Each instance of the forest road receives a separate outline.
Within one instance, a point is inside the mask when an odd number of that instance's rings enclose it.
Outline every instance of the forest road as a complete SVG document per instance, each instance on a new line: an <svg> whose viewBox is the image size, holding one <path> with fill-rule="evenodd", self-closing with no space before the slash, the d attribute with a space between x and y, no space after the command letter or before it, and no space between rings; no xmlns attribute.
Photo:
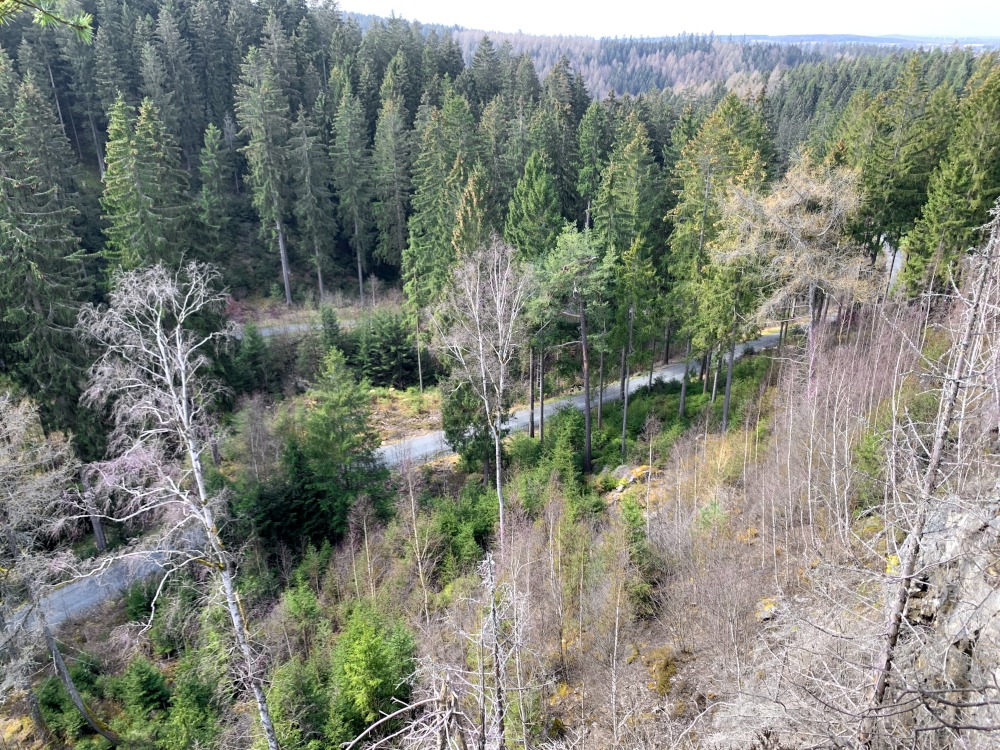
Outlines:
<svg viewBox="0 0 1000 750"><path fill-rule="evenodd" d="M439 430L381 446L377 454L388 467L396 467L407 461L418 464L454 454L445 440L443 431ZM584 409L584 393L578 393L545 402L546 417L560 410L571 407L580 410ZM656 368L653 373L653 381L667 381L680 379L684 371L684 362L676 362ZM737 346L737 358L748 349L758 350L775 346L778 341L778 333L772 333ZM515 412L507 422L507 429L512 432L527 430L532 410L525 408ZM627 386L630 395L649 383L649 370L629 378ZM604 403L618 401L620 386L618 382L606 384L604 391ZM597 404L596 389L592 399L592 408ZM536 421L539 410L536 404Z"/></svg>
<svg viewBox="0 0 1000 750"><path fill-rule="evenodd" d="M135 581L163 571L156 552L151 556L111 561L102 572L68 582L50 591L40 602L49 626L56 626L122 594ZM453 453L445 441L443 431L436 431L380 447L378 455L388 467L398 467L405 459L415 463L424 463ZM559 410L571 407L582 410L585 396L580 393L546 401L546 415L550 416ZM684 364L680 362L658 367L653 374L654 381L678 380L684 372ZM778 340L778 333L772 333L737 346L737 357L750 348L758 350L775 346ZM511 432L527 429L530 415L530 409L522 409L513 414L506 425ZM630 395L650 382L648 370L629 379L627 386ZM605 386L605 403L619 399L619 384L615 382ZM592 406L596 406L596 394L592 399ZM29 627L35 623L29 618Z"/></svg>

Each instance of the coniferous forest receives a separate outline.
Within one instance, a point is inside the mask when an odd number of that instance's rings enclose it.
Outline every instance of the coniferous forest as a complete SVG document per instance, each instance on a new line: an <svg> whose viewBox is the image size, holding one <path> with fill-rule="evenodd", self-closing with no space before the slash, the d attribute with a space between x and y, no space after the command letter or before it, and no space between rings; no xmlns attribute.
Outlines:
<svg viewBox="0 0 1000 750"><path fill-rule="evenodd" d="M1000 56L986 49L763 41L690 35L648 41L485 35L479 32L343 13L334 2L223 0L69 0L58 8L0 2L0 748L218 750L678 748L917 750L993 748L1000 738L1000 442Z"/></svg>

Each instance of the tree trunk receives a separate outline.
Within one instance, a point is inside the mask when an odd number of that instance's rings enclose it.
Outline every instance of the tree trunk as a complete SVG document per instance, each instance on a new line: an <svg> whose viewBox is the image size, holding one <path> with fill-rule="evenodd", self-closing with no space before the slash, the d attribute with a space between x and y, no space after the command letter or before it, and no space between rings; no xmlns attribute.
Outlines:
<svg viewBox="0 0 1000 750"><path fill-rule="evenodd" d="M529 371L528 376L529 406L529 437L534 439L535 435L535 368L534 349L529 347Z"/></svg>
<svg viewBox="0 0 1000 750"><path fill-rule="evenodd" d="M545 404L545 400L544 377L545 373L544 364L545 353L543 349L539 354L537 371L538 379L538 392L539 410L538 429L540 442L544 443Z"/></svg>
<svg viewBox="0 0 1000 750"><path fill-rule="evenodd" d="M723 406L722 432L724 435L728 427L730 405L731 401L731 391L736 345L736 326L734 320L728 356L727 372L724 401Z"/></svg>
<svg viewBox="0 0 1000 750"><path fill-rule="evenodd" d="M324 296L324 287L322 271L322 267L320 247L318 241L314 241L314 251L318 285L319 303L321 306Z"/></svg>
<svg viewBox="0 0 1000 750"><path fill-rule="evenodd" d="M492 633L493 637L492 650L494 678L494 690L496 706L496 722L499 733L497 748L505 748L505 726L506 704L504 692L505 688L503 673L503 667L504 661L500 652L500 643L499 620L497 609L497 600L495 580L491 569L490 590L490 602Z"/></svg>
<svg viewBox="0 0 1000 750"><path fill-rule="evenodd" d="M699 374L699 378L702 383L703 390L701 394L705 395L708 391L708 379L709 361L711 350L707 350L704 354L701 360Z"/></svg>
<svg viewBox="0 0 1000 750"><path fill-rule="evenodd" d="M95 537L95 542L98 552L104 553L107 549L107 543L102 521L98 515L91 515L90 518Z"/></svg>
<svg viewBox="0 0 1000 750"><path fill-rule="evenodd" d="M360 236L360 231L357 218L354 219L354 234L356 246L356 258L359 288L359 296L360 306L363 308L365 304L363 280L363 267L361 251Z"/></svg>
<svg viewBox="0 0 1000 750"><path fill-rule="evenodd" d="M720 346L716 358L717 360L714 372L711 397L711 403L715 403L717 396L717 388L719 379L721 372L723 359L722 354L722 347Z"/></svg>
<svg viewBox="0 0 1000 750"><path fill-rule="evenodd" d="M653 385L653 380L655 368L656 339L651 340L650 355L651 357L649 375L647 387L651 389Z"/></svg>
<svg viewBox="0 0 1000 750"><path fill-rule="evenodd" d="M73 704L93 731L100 735L116 746L121 744L121 739L116 733L92 714L86 705L75 684L51 631L39 610L39 620L45 642L53 661L55 669Z"/></svg>
<svg viewBox="0 0 1000 750"><path fill-rule="evenodd" d="M605 355L602 347L599 357L599 387L597 411L597 426L600 431L602 425L603 400L605 385Z"/></svg>
<svg viewBox="0 0 1000 750"><path fill-rule="evenodd" d="M105 174L105 163L95 123L92 114L88 115L88 116L91 133L94 144L99 170L100 179L103 181Z"/></svg>
<svg viewBox="0 0 1000 750"><path fill-rule="evenodd" d="M666 328L664 337L663 354L661 362L665 365L669 363L670 347L672 342L673 332L672 324L668 321Z"/></svg>
<svg viewBox="0 0 1000 750"><path fill-rule="evenodd" d="M955 415L957 396L966 373L966 362L981 314L982 299L994 254L1000 241L1000 216L992 221L991 236L985 253L967 319L964 326L953 371L943 384L938 418L928 464L924 472L919 490L919 508L916 519L900 553L901 573L896 583L882 637L882 646L872 670L872 682L868 690L868 697L857 739L857 749L869 750L874 739L875 725L883 702L904 612L908 601L931 498L937 490L940 479L939 474L945 446L948 442Z"/></svg>
<svg viewBox="0 0 1000 750"><path fill-rule="evenodd" d="M627 420L628 410L629 391L627 381L628 373L628 358L623 356L623 414L622 423L621 452L623 462L626 456ZM633 341L634 307L629 310L628 342L627 349L631 352Z"/></svg>
<svg viewBox="0 0 1000 750"><path fill-rule="evenodd" d="M227 564L222 563L220 572L227 608L229 612L238 648L243 659L247 672L247 680L250 682L257 706L259 718L263 729L269 750L280 750L276 734L265 695L260 681L256 677L255 660L249 645L244 621L230 571Z"/></svg>
<svg viewBox="0 0 1000 750"><path fill-rule="evenodd" d="M61 743L57 743L54 739L41 711L36 694L29 685L25 691L26 701L28 705L30 714L35 730L43 742L47 746L60 747Z"/></svg>
<svg viewBox="0 0 1000 750"><path fill-rule="evenodd" d="M421 344L421 334L419 312L416 319L416 346L417 356L418 374L419 390L422 395L424 391L424 386Z"/></svg>
<svg viewBox="0 0 1000 750"><path fill-rule="evenodd" d="M686 399L688 384L690 367L691 341L690 335L687 340L684 361L684 372L681 379L681 391L679 401L679 416L683 419L686 413Z"/></svg>
<svg viewBox="0 0 1000 750"><path fill-rule="evenodd" d="M292 298L290 288L290 273L288 256L285 238L284 228L280 219L276 219L275 224L277 232L285 296L286 306L291 306L292 302Z"/></svg>
<svg viewBox="0 0 1000 750"><path fill-rule="evenodd" d="M495 461L495 471L496 491L498 496L500 556L501 561L504 561L505 547L505 506L502 485L502 466L501 462L502 448L502 426L498 417L493 427L495 453L494 457Z"/></svg>
<svg viewBox="0 0 1000 750"><path fill-rule="evenodd" d="M627 376L626 372L627 364L627 346L623 346L620 355L620 371L619 394L619 399L624 400L626 388L626 380Z"/></svg>
<svg viewBox="0 0 1000 750"><path fill-rule="evenodd" d="M591 462L591 404L589 359L587 339L586 312L586 305L581 295L579 302L579 309L582 365L584 385L584 411L585 433L583 468L584 474L588 474L592 471Z"/></svg>

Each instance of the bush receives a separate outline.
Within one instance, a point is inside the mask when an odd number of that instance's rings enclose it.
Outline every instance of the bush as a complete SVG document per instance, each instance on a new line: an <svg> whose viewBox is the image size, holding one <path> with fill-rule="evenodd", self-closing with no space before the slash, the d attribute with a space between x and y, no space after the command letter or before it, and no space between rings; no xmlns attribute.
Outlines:
<svg viewBox="0 0 1000 750"><path fill-rule="evenodd" d="M495 490L484 488L477 477L471 477L456 500L451 498L436 498L431 501L433 524L436 531L445 542L445 554L438 573L445 584L479 561L487 548L498 522L498 505Z"/></svg>

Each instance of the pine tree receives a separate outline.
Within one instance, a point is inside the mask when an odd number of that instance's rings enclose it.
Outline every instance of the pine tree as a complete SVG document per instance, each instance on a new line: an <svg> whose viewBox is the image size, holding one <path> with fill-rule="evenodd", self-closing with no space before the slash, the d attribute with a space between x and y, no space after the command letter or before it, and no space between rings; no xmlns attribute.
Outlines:
<svg viewBox="0 0 1000 750"><path fill-rule="evenodd" d="M556 238L564 225L559 209L559 202L553 178L547 170L542 155L535 150L529 158L523 176L518 182L511 200L504 229L504 238L516 248L524 259L536 259L542 257L554 248Z"/></svg>
<svg viewBox="0 0 1000 750"><path fill-rule="evenodd" d="M262 235L277 241L279 251L286 304L291 305L290 267L286 242L286 221L288 206L289 159L288 155L289 115L288 101L282 92L280 83L273 69L256 48L251 48L242 66L241 82L237 87L237 117L247 144L242 150L247 160L249 171L248 177L253 191L253 204L260 218Z"/></svg>
<svg viewBox="0 0 1000 750"><path fill-rule="evenodd" d="M359 300L365 304L363 273L371 246L372 206L372 161L368 142L367 129L360 103L351 93L345 91L335 119L335 138L333 148L334 165L333 174L337 195L340 220L355 255L359 288Z"/></svg>
<svg viewBox="0 0 1000 750"><path fill-rule="evenodd" d="M135 121L123 95L119 97L109 114L108 137L106 159L107 165L101 202L108 225L105 254L112 262L113 267L132 269L141 265L173 259L184 245L185 180L179 170L172 140L163 127L155 107L149 99L143 101Z"/></svg>
<svg viewBox="0 0 1000 750"><path fill-rule="evenodd" d="M411 195L411 162L410 131L406 129L405 113L402 99L398 95L385 100L377 122L374 147L374 181L376 202L374 208L378 240L374 255L383 262L398 268L408 241L407 220Z"/></svg>
<svg viewBox="0 0 1000 750"><path fill-rule="evenodd" d="M323 273L324 259L329 251L324 246L338 231L333 215L333 204L328 187L330 180L330 166L322 143L317 135L315 124L301 108L292 129L290 144L292 173L292 188L295 199L293 209L299 234L305 245L312 248L317 276L317 287L320 302L324 295Z"/></svg>

